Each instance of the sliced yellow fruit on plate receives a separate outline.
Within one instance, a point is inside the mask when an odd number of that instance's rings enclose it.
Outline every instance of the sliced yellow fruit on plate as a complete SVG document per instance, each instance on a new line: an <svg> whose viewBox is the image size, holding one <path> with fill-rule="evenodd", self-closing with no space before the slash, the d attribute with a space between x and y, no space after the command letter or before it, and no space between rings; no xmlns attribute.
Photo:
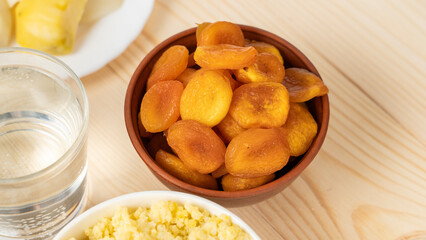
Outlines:
<svg viewBox="0 0 426 240"><path fill-rule="evenodd" d="M10 40L12 32L12 22L11 11L9 7L8 2L5 0L0 0L0 47L4 47L9 45Z"/></svg>
<svg viewBox="0 0 426 240"><path fill-rule="evenodd" d="M84 11L86 0L21 0L16 7L15 13L16 23L16 40L20 46L36 49L52 54L57 55L70 53L72 50L78 25Z"/></svg>
<svg viewBox="0 0 426 240"><path fill-rule="evenodd" d="M6 0L8 3L10 8L12 8L16 3L20 1L21 0Z"/></svg>

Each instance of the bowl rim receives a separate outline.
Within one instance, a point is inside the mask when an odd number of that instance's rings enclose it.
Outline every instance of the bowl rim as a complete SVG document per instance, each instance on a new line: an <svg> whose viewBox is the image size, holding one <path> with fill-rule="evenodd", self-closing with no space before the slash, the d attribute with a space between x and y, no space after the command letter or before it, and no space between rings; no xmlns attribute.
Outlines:
<svg viewBox="0 0 426 240"><path fill-rule="evenodd" d="M135 88L139 79L141 73L155 55L162 51L166 47L178 39L186 37L195 33L196 27L179 32L171 36L154 47L144 58L140 63L133 74L130 81L126 92L124 110L125 123L128 134L135 149L144 162L155 175L179 189L213 199L240 199L249 198L267 193L280 186L294 180L313 160L319 151L325 139L328 128L330 111L328 95L320 96L323 114L321 119L322 123L317 135L312 144L301 160L297 164L281 177L261 186L255 188L233 192L207 189L195 186L185 182L171 175L156 164L154 159L150 155L143 144L138 140L140 137L138 129L134 129L137 124L132 123L132 106L131 104ZM262 29L256 27L239 24L243 32L251 32L268 37L277 42L279 42L295 55L306 65L307 69L321 78L320 74L308 58L298 49L286 40L277 35Z"/></svg>
<svg viewBox="0 0 426 240"><path fill-rule="evenodd" d="M158 190L154 191L143 191L126 194L104 201L92 207L74 219L63 228L60 231L52 240L60 240L64 237L68 237L67 234L76 226L83 221L86 220L100 212L105 211L110 207L122 206L123 207L128 207L147 206L149 203L161 200L167 201L169 200L183 204L188 203L197 206L210 212L210 213L218 216L224 213L230 217L233 223L239 226L251 236L255 240L260 240L260 237L256 233L246 222L226 208L212 201L202 197L192 194L173 191L165 191ZM138 201L140 199L142 203L136 206L130 203L127 205L123 202L133 202ZM100 218L95 221L97 222L102 219ZM218 211L218 213L214 213L213 211ZM89 225L85 228L91 227Z"/></svg>

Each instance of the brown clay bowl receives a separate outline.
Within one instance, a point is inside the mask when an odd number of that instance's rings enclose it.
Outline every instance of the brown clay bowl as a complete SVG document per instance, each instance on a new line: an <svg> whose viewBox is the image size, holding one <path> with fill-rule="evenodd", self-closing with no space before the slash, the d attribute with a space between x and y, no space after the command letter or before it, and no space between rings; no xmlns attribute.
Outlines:
<svg viewBox="0 0 426 240"><path fill-rule="evenodd" d="M138 124L138 115L142 99L146 91L145 84L154 64L165 50L174 45L183 45L187 47L191 53L196 49L195 27L172 36L158 45L150 52L146 56L136 69L129 83L125 99L124 114L125 112L125 122L129 136L134 147L141 158L158 179L171 189L181 191L187 192L208 198L225 206L232 207L242 206L258 202L266 199L280 192L296 179L311 162L319 151L327 132L329 117L329 103L328 96L317 97L311 100L307 103L310 111L317 122L319 131L310 148L304 155L293 159L281 170L277 172L277 179L265 185L255 188L247 190L234 192L229 192L206 189L195 186L182 181L174 177L158 166L154 160L154 157L149 154L146 147L147 143L147 139L142 138L139 133ZM292 67L304 68L320 76L317 70L304 54L291 44L278 36L264 30L244 25L240 25L246 38L269 43L277 47L283 56L286 68Z"/></svg>

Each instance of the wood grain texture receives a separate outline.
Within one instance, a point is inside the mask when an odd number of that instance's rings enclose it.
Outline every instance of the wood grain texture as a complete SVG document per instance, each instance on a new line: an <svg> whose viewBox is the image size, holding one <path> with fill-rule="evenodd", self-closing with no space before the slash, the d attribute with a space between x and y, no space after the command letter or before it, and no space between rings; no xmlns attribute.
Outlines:
<svg viewBox="0 0 426 240"><path fill-rule="evenodd" d="M89 141L89 196L88 207L121 194L138 191L166 189L143 164L131 145L125 129L123 113L125 91L131 76L137 65L154 46L172 35L204 21L226 20L261 28L274 33L293 43L310 59L319 71L330 90L331 115L328 135L322 149L314 161L292 185L273 198L252 206L231 209L251 226L264 239L426 239L426 16L426 2L421 0L401 1L374 0L348 1L277 1L273 0L221 1L158 0L143 31L124 53L97 72L82 79L88 94L90 106Z"/></svg>

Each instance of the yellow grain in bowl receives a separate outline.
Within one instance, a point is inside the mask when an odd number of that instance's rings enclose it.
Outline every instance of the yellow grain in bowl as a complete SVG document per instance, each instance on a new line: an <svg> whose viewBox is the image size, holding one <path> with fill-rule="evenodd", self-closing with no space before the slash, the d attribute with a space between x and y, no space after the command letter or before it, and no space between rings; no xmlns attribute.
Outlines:
<svg viewBox="0 0 426 240"><path fill-rule="evenodd" d="M207 211L193 205L187 204L181 204L171 201L160 201L149 207L140 207L134 211L124 207L118 209L112 218L103 218L96 224L85 231L86 239L93 240L132 240L153 239L196 240L200 239L241 240L252 239L246 232L237 225L233 224L229 216L223 214L219 216L213 215ZM78 240L75 238L71 238L67 240Z"/></svg>

